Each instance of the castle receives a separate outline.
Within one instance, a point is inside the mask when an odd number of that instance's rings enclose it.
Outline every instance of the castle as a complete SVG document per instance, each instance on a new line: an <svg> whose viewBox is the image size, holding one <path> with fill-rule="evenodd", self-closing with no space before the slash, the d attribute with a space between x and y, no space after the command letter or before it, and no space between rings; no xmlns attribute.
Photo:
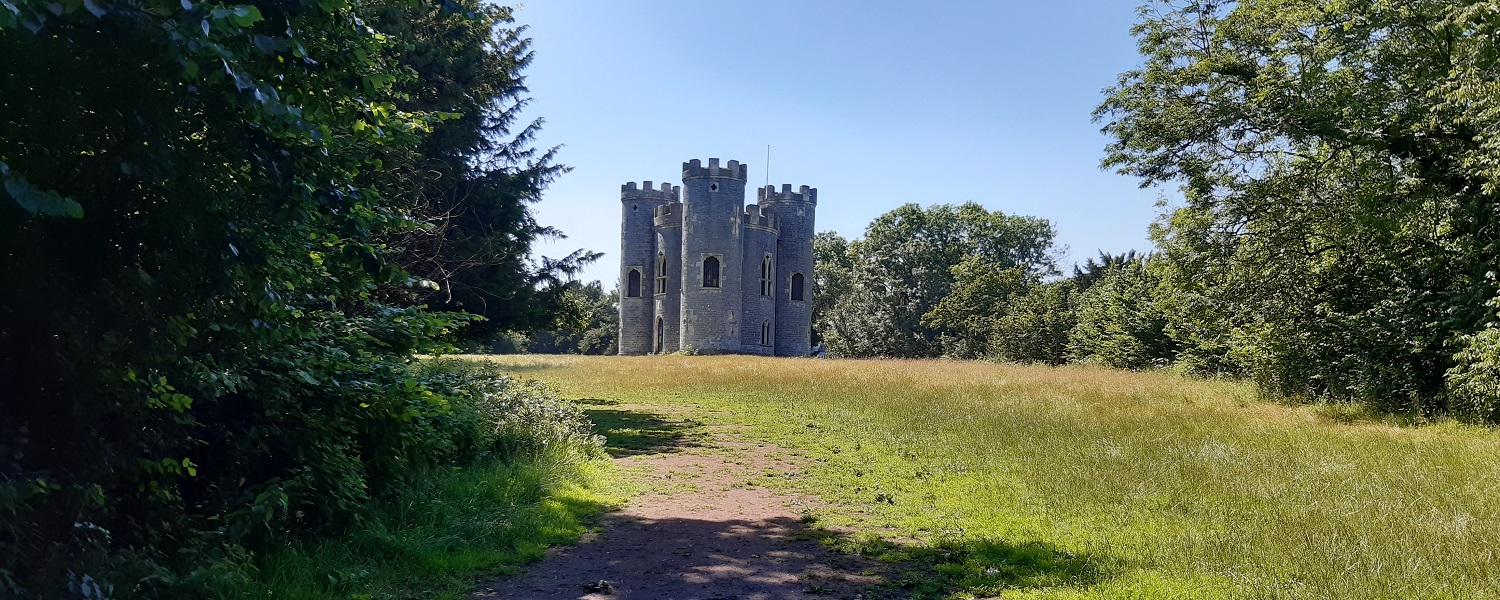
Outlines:
<svg viewBox="0 0 1500 600"><path fill-rule="evenodd" d="M660 354L692 348L705 353L737 353L782 356L805 356L810 352L814 221L817 191L804 185L796 192L787 184L778 192L773 185L757 190L757 204L744 205L748 166L732 159L723 167L715 157L705 166L697 158L682 165L682 186L626 183L621 187L622 218L619 318L619 353L623 355Z"/></svg>

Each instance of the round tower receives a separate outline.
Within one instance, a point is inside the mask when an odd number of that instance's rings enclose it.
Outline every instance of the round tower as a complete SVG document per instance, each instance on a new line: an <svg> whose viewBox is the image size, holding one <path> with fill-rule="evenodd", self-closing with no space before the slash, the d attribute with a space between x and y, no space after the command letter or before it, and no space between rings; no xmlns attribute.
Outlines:
<svg viewBox="0 0 1500 600"><path fill-rule="evenodd" d="M620 267L618 283L619 299L619 355L646 354L652 351L654 307L653 287L656 276L656 237L653 226L654 216L658 207L677 201L681 189L664 182L659 189L653 189L651 181L645 181L639 188L634 181L621 186L622 217Z"/></svg>
<svg viewBox="0 0 1500 600"><path fill-rule="evenodd" d="M754 203L745 207L741 232L742 245L741 308L741 350L748 354L773 355L776 325L776 248L778 233L776 218Z"/></svg>
<svg viewBox="0 0 1500 600"><path fill-rule="evenodd" d="M773 185L758 190L758 201L763 210L777 218L779 236L776 257L776 320L774 350L776 356L806 356L811 350L811 327L812 283L814 275L813 239L815 230L816 189L805 186L794 192L788 183L778 192Z"/></svg>
<svg viewBox="0 0 1500 600"><path fill-rule="evenodd" d="M740 234L748 167L732 159L722 168L717 158L711 158L705 167L697 158L683 164L683 207L681 257L681 316L680 339L682 348L691 346L700 351L711 353L731 353L740 351L742 252Z"/></svg>
<svg viewBox="0 0 1500 600"><path fill-rule="evenodd" d="M652 352L656 354L670 353L680 350L680 307L682 299L682 281L681 248L683 205L679 202L672 202L657 207L655 219L655 263L656 280L653 287L655 312L652 337Z"/></svg>

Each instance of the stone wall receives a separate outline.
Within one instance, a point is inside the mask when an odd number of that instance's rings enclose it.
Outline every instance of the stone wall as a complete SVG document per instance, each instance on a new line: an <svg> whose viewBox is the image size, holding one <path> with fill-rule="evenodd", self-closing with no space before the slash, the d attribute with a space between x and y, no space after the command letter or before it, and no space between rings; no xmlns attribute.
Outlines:
<svg viewBox="0 0 1500 600"><path fill-rule="evenodd" d="M741 283L742 277L740 232L747 174L747 167L731 159L725 167L720 167L718 159L712 157L706 167L697 159L683 164L682 276L681 347L691 346L705 353L735 353L740 351ZM710 256L718 263L717 286L705 285L705 265Z"/></svg>
<svg viewBox="0 0 1500 600"><path fill-rule="evenodd" d="M655 310L652 299L652 288L656 267L654 257L656 244L653 223L657 207L677 201L680 195L680 188L664 182L659 189L654 188L649 180L639 187L632 181L621 186L622 214L620 268L617 284L620 296L618 308L620 325L619 334L619 353L623 355L644 354L652 351L653 321ZM629 274L634 270L640 274L639 296L629 297Z"/></svg>
<svg viewBox="0 0 1500 600"><path fill-rule="evenodd" d="M814 258L812 244L815 227L817 190L804 185L794 192L790 185L784 185L779 192L772 185L759 189L757 196L763 210L775 216L779 226L780 236L777 253L777 277L776 332L775 355L780 356L806 356L811 348L811 296ZM792 282L795 274L802 274L802 300L793 300Z"/></svg>
<svg viewBox="0 0 1500 600"><path fill-rule="evenodd" d="M770 355L774 353L776 299L775 294L775 254L778 233L775 218L761 210L759 206L752 204L745 208L742 231L742 310L740 342L744 353ZM771 265L769 295L763 295L762 276L762 265L769 257ZM762 344L762 324L768 325L770 335L769 344Z"/></svg>
<svg viewBox="0 0 1500 600"><path fill-rule="evenodd" d="M681 242L683 207L682 203L668 203L658 208L654 222L656 238L657 263L665 261L665 269L658 269L658 277L663 277L662 291L658 293L656 285L653 281L654 322L652 332L652 353L670 353L680 350L680 310L682 289Z"/></svg>

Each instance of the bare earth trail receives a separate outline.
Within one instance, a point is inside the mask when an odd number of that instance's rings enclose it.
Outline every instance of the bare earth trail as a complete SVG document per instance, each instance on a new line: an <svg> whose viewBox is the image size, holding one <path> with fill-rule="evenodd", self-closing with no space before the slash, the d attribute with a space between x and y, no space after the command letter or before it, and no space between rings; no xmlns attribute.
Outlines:
<svg viewBox="0 0 1500 600"><path fill-rule="evenodd" d="M807 501L754 483L766 476L797 476L801 459L783 449L737 441L731 428L695 428L691 421L669 416L681 408L635 405L616 405L590 411L597 424L607 432L616 462L644 490L619 511L603 516L599 532L576 545L553 550L548 557L515 577L486 584L471 594L474 599L601 600L632 599L689 600L761 600L890 597L870 590L882 583L889 565L826 551L814 540L797 535L805 530L801 517Z"/></svg>

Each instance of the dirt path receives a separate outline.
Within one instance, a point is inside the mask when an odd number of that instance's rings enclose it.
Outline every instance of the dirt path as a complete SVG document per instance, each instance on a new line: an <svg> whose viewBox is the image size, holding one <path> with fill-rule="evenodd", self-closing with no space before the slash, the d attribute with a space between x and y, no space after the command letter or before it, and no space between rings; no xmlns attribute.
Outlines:
<svg viewBox="0 0 1500 600"><path fill-rule="evenodd" d="M690 436L668 407L616 406L591 412L600 426L620 425L610 437L615 460L645 490L621 510L603 517L601 531L573 547L558 549L517 577L487 584L470 596L477 599L599 600L634 599L687 600L771 600L817 598L876 598L869 589L881 583L882 565L854 557L831 554L812 540L799 538L806 500L752 483L764 474L797 474L801 459L779 448L737 442L732 430L695 428Z"/></svg>

